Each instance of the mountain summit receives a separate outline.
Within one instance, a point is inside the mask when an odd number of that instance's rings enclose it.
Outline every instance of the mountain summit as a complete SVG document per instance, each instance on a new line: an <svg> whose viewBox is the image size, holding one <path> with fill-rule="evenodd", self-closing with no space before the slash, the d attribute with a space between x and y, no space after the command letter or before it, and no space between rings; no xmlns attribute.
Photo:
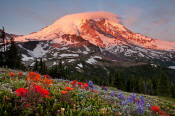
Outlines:
<svg viewBox="0 0 175 116"><path fill-rule="evenodd" d="M82 13L67 15L61 18L56 21L51 25L46 27L38 32L33 33L28 35L22 36L15 38L17 42L18 41L39 40L53 40L57 42L57 43L72 44L76 44L74 43L64 39L65 37L70 39L72 35L80 36L83 38L82 39L86 40L92 44L103 48L107 48L121 44L127 45L131 45L131 44L142 47L160 50L175 50L175 42L168 42L156 39L151 38L143 35L142 34L134 33L121 24L118 16L114 14L107 12L85 12L87 13ZM65 36L68 34L70 37Z"/></svg>
<svg viewBox="0 0 175 116"><path fill-rule="evenodd" d="M51 25L44 28L37 32L32 33L28 35L20 36L15 37L15 41L19 41L19 46L23 54L23 61L27 64L32 65L33 61L37 58L42 58L47 61L48 65L55 65L57 60L60 59L65 63L73 64L79 68L77 69L82 69L86 65L100 65L103 69L108 70L104 67L108 66L121 65L135 65L138 63L149 63L158 65L175 66L175 42L170 42L151 38L138 33L133 32L120 23L120 19L117 15L107 12L88 12L86 13L82 13L67 15L61 18L56 21Z"/></svg>

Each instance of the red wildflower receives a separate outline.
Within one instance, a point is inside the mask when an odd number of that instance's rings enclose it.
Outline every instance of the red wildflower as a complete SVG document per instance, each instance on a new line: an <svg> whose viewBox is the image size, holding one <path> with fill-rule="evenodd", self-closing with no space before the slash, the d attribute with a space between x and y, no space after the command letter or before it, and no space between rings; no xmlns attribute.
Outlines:
<svg viewBox="0 0 175 116"><path fill-rule="evenodd" d="M45 98L50 99L50 96L45 96Z"/></svg>
<svg viewBox="0 0 175 116"><path fill-rule="evenodd" d="M76 83L78 81L75 80L72 82Z"/></svg>
<svg viewBox="0 0 175 116"><path fill-rule="evenodd" d="M169 116L169 114L166 114L162 111L158 112L162 115L160 116Z"/></svg>
<svg viewBox="0 0 175 116"><path fill-rule="evenodd" d="M88 88L88 84L84 84L86 85L83 85L82 89L87 88Z"/></svg>
<svg viewBox="0 0 175 116"><path fill-rule="evenodd" d="M67 91L63 91L65 90L61 91L60 92L60 93L65 94L67 94Z"/></svg>
<svg viewBox="0 0 175 116"><path fill-rule="evenodd" d="M151 106L151 111L154 113L158 113L156 112L160 113L161 111L161 109L157 106Z"/></svg>
<svg viewBox="0 0 175 116"><path fill-rule="evenodd" d="M48 90L41 87L37 85L34 85L34 91L41 95L41 96L45 97L49 96L49 91Z"/></svg>
<svg viewBox="0 0 175 116"><path fill-rule="evenodd" d="M43 81L43 85L46 86L50 86L48 85L53 84L52 81L52 80L45 78Z"/></svg>
<svg viewBox="0 0 175 116"><path fill-rule="evenodd" d="M40 74L33 72L29 72L28 77L27 75L27 80L30 81L41 81L41 77Z"/></svg>
<svg viewBox="0 0 175 116"><path fill-rule="evenodd" d="M9 72L10 76L15 76L15 74L11 72L10 73Z"/></svg>
<svg viewBox="0 0 175 116"><path fill-rule="evenodd" d="M69 84L73 85L71 86L74 86L75 85L77 81L75 80Z"/></svg>
<svg viewBox="0 0 175 116"><path fill-rule="evenodd" d="M29 107L29 103L25 103L27 104L24 106Z"/></svg>
<svg viewBox="0 0 175 116"><path fill-rule="evenodd" d="M28 91L28 89L23 88L19 88L16 90L17 96L19 96L23 97L27 95Z"/></svg>
<svg viewBox="0 0 175 116"><path fill-rule="evenodd" d="M50 78L50 76L48 75L43 75L44 78Z"/></svg>
<svg viewBox="0 0 175 116"><path fill-rule="evenodd" d="M49 95L49 91L46 89L42 88L41 91L41 95L45 97Z"/></svg>
<svg viewBox="0 0 175 116"><path fill-rule="evenodd" d="M19 72L18 75L21 76L24 74L21 72Z"/></svg>
<svg viewBox="0 0 175 116"><path fill-rule="evenodd" d="M83 84L80 82L78 82L78 85L81 86Z"/></svg>
<svg viewBox="0 0 175 116"><path fill-rule="evenodd" d="M74 88L69 87L65 87L66 92L67 91L70 91Z"/></svg>

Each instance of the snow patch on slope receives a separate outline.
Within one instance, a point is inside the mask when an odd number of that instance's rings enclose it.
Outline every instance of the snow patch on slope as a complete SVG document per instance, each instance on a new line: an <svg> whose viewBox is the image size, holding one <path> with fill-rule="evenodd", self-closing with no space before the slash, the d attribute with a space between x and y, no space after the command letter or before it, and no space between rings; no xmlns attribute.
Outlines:
<svg viewBox="0 0 175 116"><path fill-rule="evenodd" d="M34 49L32 50L34 51L28 50L32 55L32 56L36 58L40 58L44 56L48 51L43 49L42 45L41 44L37 44L36 48Z"/></svg>
<svg viewBox="0 0 175 116"><path fill-rule="evenodd" d="M62 54L58 56L62 57L78 57L80 55L76 54Z"/></svg>
<svg viewBox="0 0 175 116"><path fill-rule="evenodd" d="M86 62L90 64L94 64L98 61L94 59L103 59L99 56L93 56L86 61Z"/></svg>
<svg viewBox="0 0 175 116"><path fill-rule="evenodd" d="M69 59L68 62L73 62L77 60L74 59Z"/></svg>
<svg viewBox="0 0 175 116"><path fill-rule="evenodd" d="M22 58L23 56L22 61L26 61L33 60L33 57L29 57L24 54L22 54Z"/></svg>
<svg viewBox="0 0 175 116"><path fill-rule="evenodd" d="M175 69L175 66L170 66L167 68L171 69Z"/></svg>
<svg viewBox="0 0 175 116"><path fill-rule="evenodd" d="M97 61L93 58L91 58L86 61L86 62L90 64L95 64Z"/></svg>
<svg viewBox="0 0 175 116"><path fill-rule="evenodd" d="M81 63L76 65L79 66L77 67L83 68L83 65Z"/></svg>

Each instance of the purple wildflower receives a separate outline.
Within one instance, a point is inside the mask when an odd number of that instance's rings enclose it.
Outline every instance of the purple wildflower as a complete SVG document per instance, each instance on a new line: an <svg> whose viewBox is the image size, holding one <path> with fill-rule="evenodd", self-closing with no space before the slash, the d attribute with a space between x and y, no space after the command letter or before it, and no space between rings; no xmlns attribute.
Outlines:
<svg viewBox="0 0 175 116"><path fill-rule="evenodd" d="M122 93L119 92L118 94L118 98L121 100L125 100L125 99Z"/></svg>
<svg viewBox="0 0 175 116"><path fill-rule="evenodd" d="M131 96L132 101L136 102L136 95L133 93Z"/></svg>
<svg viewBox="0 0 175 116"><path fill-rule="evenodd" d="M139 104L137 109L139 113L143 114L144 112L144 106Z"/></svg>
<svg viewBox="0 0 175 116"><path fill-rule="evenodd" d="M92 90L94 88L93 83L94 82L90 81L89 80L88 85Z"/></svg>
<svg viewBox="0 0 175 116"><path fill-rule="evenodd" d="M112 93L111 91L111 96L114 97L114 96L116 92L117 91L113 91Z"/></svg>
<svg viewBox="0 0 175 116"><path fill-rule="evenodd" d="M104 89L106 91L109 89L105 86Z"/></svg>
<svg viewBox="0 0 175 116"><path fill-rule="evenodd" d="M127 104L129 102L126 100L124 100L120 103L123 105Z"/></svg>
<svg viewBox="0 0 175 116"><path fill-rule="evenodd" d="M133 101L132 97L128 96L127 98L128 102L133 103Z"/></svg>
<svg viewBox="0 0 175 116"><path fill-rule="evenodd" d="M138 100L139 105L144 105L145 101L144 102L144 97L143 96L139 96L139 102Z"/></svg>

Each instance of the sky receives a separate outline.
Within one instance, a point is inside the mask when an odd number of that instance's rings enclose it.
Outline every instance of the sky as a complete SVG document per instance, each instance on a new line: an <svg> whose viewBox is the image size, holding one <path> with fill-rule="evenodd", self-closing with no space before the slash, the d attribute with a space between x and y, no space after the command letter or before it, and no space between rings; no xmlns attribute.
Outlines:
<svg viewBox="0 0 175 116"><path fill-rule="evenodd" d="M63 16L68 14L79 13L79 12L104 11L110 12L116 14L120 17L121 23L132 31L136 33L140 33L151 37L169 41L175 41L175 0L0 0L0 29L3 25L7 31L5 32L21 35L27 34L38 31L42 28L51 24Z"/></svg>

